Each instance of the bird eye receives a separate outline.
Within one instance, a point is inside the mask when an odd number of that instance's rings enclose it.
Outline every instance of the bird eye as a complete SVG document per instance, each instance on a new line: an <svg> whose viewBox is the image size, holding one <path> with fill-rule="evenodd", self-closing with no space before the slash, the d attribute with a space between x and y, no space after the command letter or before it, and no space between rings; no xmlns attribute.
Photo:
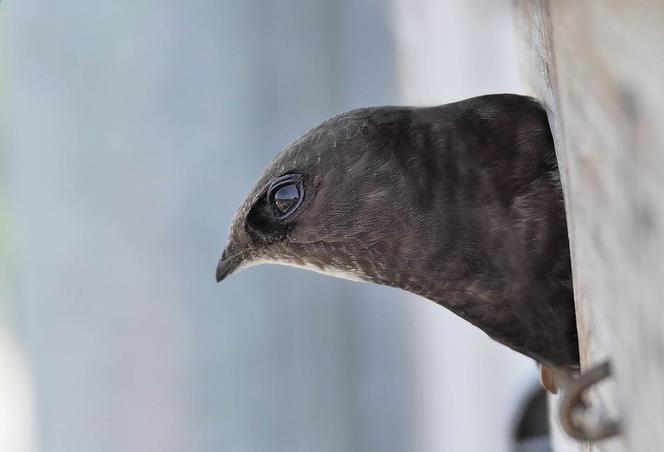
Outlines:
<svg viewBox="0 0 664 452"><path fill-rule="evenodd" d="M292 214L298 208L302 201L304 193L302 179L300 175L286 175L276 179L271 183L267 193L269 203L277 219L284 219Z"/></svg>
<svg viewBox="0 0 664 452"><path fill-rule="evenodd" d="M283 213L287 212L299 199L299 193L295 185L288 185L278 189L274 196L274 201L277 208Z"/></svg>

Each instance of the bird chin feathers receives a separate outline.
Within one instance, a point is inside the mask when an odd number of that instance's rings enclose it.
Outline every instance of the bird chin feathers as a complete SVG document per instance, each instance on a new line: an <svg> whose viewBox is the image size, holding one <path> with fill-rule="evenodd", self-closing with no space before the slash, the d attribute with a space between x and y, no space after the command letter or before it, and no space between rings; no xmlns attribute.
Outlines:
<svg viewBox="0 0 664 452"><path fill-rule="evenodd" d="M283 260L277 260L261 258L261 259L252 260L246 263L241 264L236 271L236 273L255 266L265 264L272 264L289 266L312 271L334 277L359 282L368 282L363 277L362 273L358 271L344 270L329 266L322 268L310 263L299 264L295 262Z"/></svg>

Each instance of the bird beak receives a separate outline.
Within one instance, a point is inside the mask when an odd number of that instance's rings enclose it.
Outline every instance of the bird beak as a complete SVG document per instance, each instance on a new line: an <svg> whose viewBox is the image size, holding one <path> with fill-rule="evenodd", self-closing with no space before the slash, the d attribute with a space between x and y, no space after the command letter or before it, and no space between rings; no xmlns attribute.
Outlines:
<svg viewBox="0 0 664 452"><path fill-rule="evenodd" d="M229 275L235 271L238 267L242 260L243 255L241 253L232 255L229 255L227 248L223 253L221 258L218 263L216 271L216 280L218 283L225 279Z"/></svg>

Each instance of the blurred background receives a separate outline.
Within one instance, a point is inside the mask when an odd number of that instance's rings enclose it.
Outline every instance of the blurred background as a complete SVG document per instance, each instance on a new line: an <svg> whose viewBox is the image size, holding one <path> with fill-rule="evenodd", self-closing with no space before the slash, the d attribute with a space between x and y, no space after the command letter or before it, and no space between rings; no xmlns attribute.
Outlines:
<svg viewBox="0 0 664 452"><path fill-rule="evenodd" d="M4 452L153 451L295 452L322 451L510 451L524 401L538 386L535 363L489 340L480 332L433 303L397 290L336 279L288 267L260 266L215 285L214 272L234 211L273 156L295 138L331 115L360 106L395 104L434 105L492 92L521 92L510 0L375 0L115 1L23 2L0 2L0 450Z"/></svg>

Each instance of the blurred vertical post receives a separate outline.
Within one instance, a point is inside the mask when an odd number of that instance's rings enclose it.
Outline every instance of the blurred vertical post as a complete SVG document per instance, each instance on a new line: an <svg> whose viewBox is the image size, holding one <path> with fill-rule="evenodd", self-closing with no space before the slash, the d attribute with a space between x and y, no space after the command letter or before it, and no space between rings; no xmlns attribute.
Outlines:
<svg viewBox="0 0 664 452"><path fill-rule="evenodd" d="M514 446L515 421L523 398L537 385L536 368L533 362L490 340L480 331L446 310L432 304L418 304L413 296L413 352L415 356L415 425L418 451L511 451ZM465 0L427 0L423 1L395 0L393 15L396 37L401 87L407 104L436 105L488 93L520 92L522 87L519 79L511 0L486 0L469 2Z"/></svg>

